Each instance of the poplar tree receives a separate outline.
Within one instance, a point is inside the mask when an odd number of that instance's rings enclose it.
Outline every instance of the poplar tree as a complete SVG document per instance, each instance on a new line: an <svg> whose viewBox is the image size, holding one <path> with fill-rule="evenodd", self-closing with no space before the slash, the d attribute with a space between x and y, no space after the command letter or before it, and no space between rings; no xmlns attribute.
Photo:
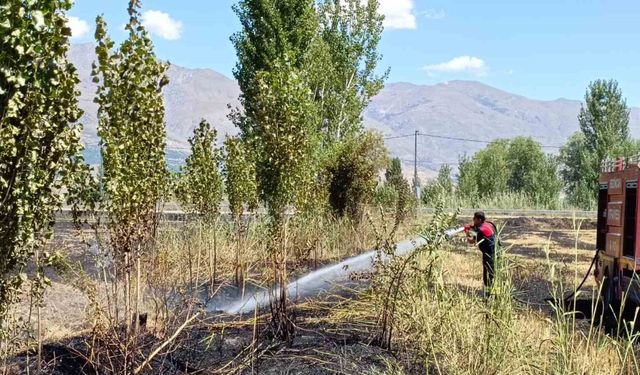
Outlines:
<svg viewBox="0 0 640 375"><path fill-rule="evenodd" d="M100 83L95 100L98 105L98 134L101 140L103 171L101 182L104 198L102 205L108 216L109 244L117 265L116 273L125 278L125 323L129 326L132 309L131 302L135 303L136 315L140 292L140 257L144 249L149 247L154 234L157 221L156 206L166 190L169 177L165 160L165 137L164 108L162 90L169 82L166 73L168 66L156 58L150 38L140 21L140 1L131 0L128 8L129 20L125 28L129 36L117 50L107 33L107 26L102 16L97 17L95 37L97 42L96 51L98 62L93 65L93 82ZM131 271L134 266L137 272L135 292L131 290ZM136 317L134 331L138 321Z"/></svg>
<svg viewBox="0 0 640 375"><path fill-rule="evenodd" d="M187 157L182 173L178 195L186 211L197 213L207 222L211 222L216 219L219 213L223 190L222 178L220 172L222 157L222 151L216 147L216 131L204 119L194 131L194 135L189 140L191 147L191 154Z"/></svg>
<svg viewBox="0 0 640 375"><path fill-rule="evenodd" d="M313 191L321 198L327 196L333 212L342 217L347 203L347 215L355 221L359 221L361 208L369 202L376 185L377 173L344 173L354 168L350 160L359 160L362 154L344 155L347 151L376 154L378 150L364 150L367 146L376 147L376 142L369 142L363 127L362 113L375 95L382 89L390 70L379 71L378 67L381 57L378 48L382 33L384 16L379 12L379 2L375 0L323 0L318 2L319 34L312 45L308 64L312 88L315 93L315 101L319 111L319 125L322 147L317 149L315 183L317 187ZM372 191L361 191L364 186L371 187ZM325 195L317 193L328 190ZM368 170L367 166L358 170ZM355 180L363 178L368 180Z"/></svg>
<svg viewBox="0 0 640 375"><path fill-rule="evenodd" d="M314 93L310 87L306 66L308 49L317 33L317 21L313 0L244 0L233 6L243 28L231 38L239 60L233 73L241 89L240 101L245 111L232 117L241 130L241 136L254 151L259 197L266 205L271 221L270 250L275 283L279 288L272 303L272 323L276 336L289 341L294 330L287 311L287 284L286 213L306 192L309 186L308 171L311 166L311 157L317 138L317 110L314 104Z"/></svg>
<svg viewBox="0 0 640 375"><path fill-rule="evenodd" d="M581 108L578 118L580 126L580 132L572 137L561 151L562 173L569 199L572 203L583 208L593 207L598 189L598 177L601 163L604 159L628 156L637 151L637 145L632 142L629 137L629 111L617 82L613 80L597 80L590 83L585 94L585 101Z"/></svg>
<svg viewBox="0 0 640 375"><path fill-rule="evenodd" d="M313 87L316 93L316 99L321 111L321 129L326 143L330 145L362 132L363 128L362 114L374 96L382 89L389 72L388 68L379 75L378 66L382 56L377 50L384 29L383 24L384 16L379 13L379 0L323 0L318 3L319 37L314 40L309 63Z"/></svg>
<svg viewBox="0 0 640 375"><path fill-rule="evenodd" d="M242 253L242 247L243 233L245 230L242 220L242 216L246 210L251 211L256 209L258 205L256 191L257 189L255 167L249 151L245 143L238 137L226 138L224 145L225 153L225 159L223 172L225 180L225 186L229 203L230 212L234 223L236 234L235 279L236 286L242 285L244 278L244 267Z"/></svg>
<svg viewBox="0 0 640 375"><path fill-rule="evenodd" d="M67 60L70 32L65 15L73 3L68 0L4 0L0 5L0 332L4 334L8 328L7 315L10 305L18 301L21 288L28 275L24 272L27 264L50 238L55 212L63 203L71 178L82 165L80 139L81 127L77 122L81 115L77 102L79 94L75 89L78 79L75 68ZM35 283L43 286L49 282L41 272L37 272Z"/></svg>

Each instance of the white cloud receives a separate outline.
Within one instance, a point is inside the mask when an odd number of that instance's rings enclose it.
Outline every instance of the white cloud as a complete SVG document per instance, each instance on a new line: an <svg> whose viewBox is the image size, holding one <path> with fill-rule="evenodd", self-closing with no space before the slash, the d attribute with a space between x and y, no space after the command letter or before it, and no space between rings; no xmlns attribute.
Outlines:
<svg viewBox="0 0 640 375"><path fill-rule="evenodd" d="M421 12L420 15L423 16L428 19L433 20L438 20L443 19L446 17L446 13L444 10L440 9L428 9L428 10Z"/></svg>
<svg viewBox="0 0 640 375"><path fill-rule="evenodd" d="M90 29L89 23L77 17L69 16L68 19L67 24L71 30L72 35L70 39L79 39L85 36L89 33Z"/></svg>
<svg viewBox="0 0 640 375"><path fill-rule="evenodd" d="M379 12L385 15L384 26L388 29L417 29L417 22L414 10L414 0L380 0Z"/></svg>
<svg viewBox="0 0 640 375"><path fill-rule="evenodd" d="M460 56L442 63L424 66L423 68L429 75L433 75L435 73L470 73L479 76L485 76L488 68L485 62L480 58L469 56Z"/></svg>
<svg viewBox="0 0 640 375"><path fill-rule="evenodd" d="M175 20L168 14L160 11L152 10L147 10L142 15L142 23L151 34L154 34L162 38L169 40L175 40L180 39L183 25L181 21Z"/></svg>

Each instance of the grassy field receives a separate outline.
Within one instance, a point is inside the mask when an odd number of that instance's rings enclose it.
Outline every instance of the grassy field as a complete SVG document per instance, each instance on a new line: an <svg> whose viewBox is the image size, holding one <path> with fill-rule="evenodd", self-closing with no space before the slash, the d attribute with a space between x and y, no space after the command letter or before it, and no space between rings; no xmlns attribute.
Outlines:
<svg viewBox="0 0 640 375"><path fill-rule="evenodd" d="M270 284L269 259L265 255L265 227L256 219L240 242L236 241L233 231L221 225L214 229L187 223L160 228L156 252L145 257L143 311L149 315L141 352L146 355L170 337L197 311L202 313L188 323L162 352L168 352L162 362L153 362L147 373L178 373L187 368L208 373L312 374L335 373L419 374L424 373L461 374L587 374L636 373L635 335L615 337L606 335L595 320L581 319L547 303L545 298L572 290L583 277L594 255L595 225L594 221L575 222L566 218L492 218L501 226L506 262L500 274L497 298L482 299L480 253L456 238L436 251L420 254L418 267L405 275L395 314L391 351L379 347L375 337L379 331L380 303L371 289L339 290L295 307L296 338L288 346L269 338L268 311L257 311L255 316L234 317L204 313L204 303L211 298L236 298L246 291ZM58 228L54 247L66 253L70 264L64 277L54 276L40 313L45 346L43 351L54 373L64 373L60 360L67 352L61 348L85 348L102 315L108 315L118 303L109 297L113 283L105 282L97 247L84 245L72 228ZM290 223L290 279L373 247L380 236L366 220L359 227L350 222L325 219L315 222L304 220ZM397 239L409 238L424 231L430 218L411 220L400 228ZM34 361L23 352L4 367L18 373ZM236 252L239 248L244 271L240 286L236 286ZM588 278L582 299L597 291L592 278ZM15 315L28 316L29 304L22 304ZM91 245L96 235L85 230L86 238ZM372 220L376 228L382 225L382 217ZM364 275L364 284L378 275Z"/></svg>

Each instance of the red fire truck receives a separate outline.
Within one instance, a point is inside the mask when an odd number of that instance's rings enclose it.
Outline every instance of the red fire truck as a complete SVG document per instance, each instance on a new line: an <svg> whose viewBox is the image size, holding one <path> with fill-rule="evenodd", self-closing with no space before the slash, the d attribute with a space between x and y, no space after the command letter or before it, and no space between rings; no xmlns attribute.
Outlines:
<svg viewBox="0 0 640 375"><path fill-rule="evenodd" d="M637 158L626 159L619 158L615 160L605 160L602 165L599 181L597 232L596 247L597 251L594 275L601 288L602 303L606 306L619 306L622 299L640 305L640 286L636 274L640 269L640 220L637 219L640 205L638 197L638 186L640 178L640 169Z"/></svg>

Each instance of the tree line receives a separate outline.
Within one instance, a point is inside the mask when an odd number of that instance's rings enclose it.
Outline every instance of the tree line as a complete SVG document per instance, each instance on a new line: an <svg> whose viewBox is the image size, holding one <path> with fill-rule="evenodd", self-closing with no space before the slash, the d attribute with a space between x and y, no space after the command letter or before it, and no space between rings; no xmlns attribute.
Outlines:
<svg viewBox="0 0 640 375"><path fill-rule="evenodd" d="M92 67L93 82L97 83L98 131L103 162L100 173L93 173L82 158L78 79L76 69L67 59L71 32L65 18L73 3L69 0L9 0L0 7L0 234L0 340L10 342L8 310L18 299L25 284L46 286L49 282L44 271L56 258L43 251L53 232L56 211L66 204L72 207L77 224L88 223L107 238L99 243L113 261L111 278L116 286L122 284L123 309L116 308L108 315L127 326L123 344L124 368L131 371L138 320L127 318L138 314L144 286L140 260L153 251L158 225L158 211L164 202L177 199L185 210L198 215L204 225L216 225L221 201L226 193L239 239L243 232L241 215L262 205L268 213L270 259L274 285L287 285L287 228L292 215L328 215L347 218L357 224L363 219L363 208L373 200L379 170L387 166L387 152L380 134L363 129L362 111L382 88L389 70L379 70L378 44L384 27L377 0L241 0L233 7L242 27L230 38L238 55L234 75L239 84L241 108L233 108L229 117L241 132L220 142L214 126L202 120L189 140L192 151L180 173L170 174L165 161L166 135L162 93L168 82L168 64L157 59L152 41L141 21L139 0L129 0L126 38L119 46L111 39L103 16L96 17L96 60ZM289 340L294 329L287 308L286 288L281 288L272 301L272 327L276 336ZM39 266L36 275L26 274L27 265L34 260ZM242 279L242 260L237 256L236 280Z"/></svg>
<svg viewBox="0 0 640 375"><path fill-rule="evenodd" d="M617 82L613 80L595 80L586 89L585 100L577 117L581 129L573 134L557 155L545 153L539 143L531 138L519 137L509 140L497 139L472 156L462 156L459 161L457 177L454 185L451 166L445 165L440 168L437 177L427 182L422 190L421 198L424 204L431 205L438 199L455 196L471 205L485 199L508 199L509 194L521 197L532 207L555 209L563 205L587 210L595 208L600 168L603 160L640 154L640 143L629 136L629 110Z"/></svg>

